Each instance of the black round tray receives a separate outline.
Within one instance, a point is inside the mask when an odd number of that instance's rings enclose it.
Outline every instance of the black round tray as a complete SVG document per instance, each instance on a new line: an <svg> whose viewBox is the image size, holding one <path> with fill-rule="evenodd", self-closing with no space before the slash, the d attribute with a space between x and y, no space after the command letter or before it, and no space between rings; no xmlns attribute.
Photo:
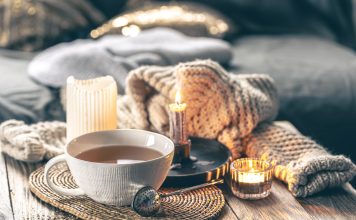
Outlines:
<svg viewBox="0 0 356 220"><path fill-rule="evenodd" d="M231 158L231 154L227 147L217 141L200 138L192 137L191 140L191 156L195 157L199 160L194 164L194 167L190 166L184 166L180 169L171 169L163 185L163 186L168 187L178 187L195 185L211 181L217 179L221 178L228 174L229 166Z"/></svg>

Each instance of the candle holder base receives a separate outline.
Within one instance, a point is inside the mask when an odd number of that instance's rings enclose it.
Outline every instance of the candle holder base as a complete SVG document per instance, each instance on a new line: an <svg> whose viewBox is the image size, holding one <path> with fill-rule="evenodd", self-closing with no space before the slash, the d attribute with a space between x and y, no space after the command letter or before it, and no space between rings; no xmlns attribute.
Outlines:
<svg viewBox="0 0 356 220"><path fill-rule="evenodd" d="M193 156L190 155L191 149L191 141L189 138L188 141L184 144L175 144L175 150L174 155L172 168L176 168L180 167L179 164L186 164L193 163L197 161L197 158Z"/></svg>
<svg viewBox="0 0 356 220"><path fill-rule="evenodd" d="M271 191L271 189L269 189L261 193L253 194L248 194L233 190L233 194L237 197L242 199L251 200L257 200L265 198L269 196Z"/></svg>
<svg viewBox="0 0 356 220"><path fill-rule="evenodd" d="M194 169L196 168L195 164L198 160L197 158L193 156L190 156L186 159L182 160L179 162L173 162L172 167L171 165L171 170L188 169Z"/></svg>
<svg viewBox="0 0 356 220"><path fill-rule="evenodd" d="M184 159L179 162L173 163L172 167L163 185L167 187L175 187L190 186L212 181L212 180L219 179L227 175L231 158L231 154L229 150L223 145L217 141L199 138L191 138L191 146L189 159Z"/></svg>

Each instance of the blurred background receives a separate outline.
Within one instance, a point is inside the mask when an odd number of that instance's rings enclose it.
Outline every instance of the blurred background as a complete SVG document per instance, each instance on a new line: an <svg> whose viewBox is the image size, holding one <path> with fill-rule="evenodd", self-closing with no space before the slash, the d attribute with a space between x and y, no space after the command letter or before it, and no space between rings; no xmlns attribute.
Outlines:
<svg viewBox="0 0 356 220"><path fill-rule="evenodd" d="M86 42L95 42L110 35L120 38L135 38L151 28L164 27L177 31L187 36L211 38L226 42L231 56L219 62L233 74L248 73L266 73L273 77L279 90L280 100L280 111L277 120L288 120L302 132L328 148L331 152L344 154L356 161L355 145L356 131L356 0L203 0L189 1L99 0L1 0L0 8L0 121L14 118L29 123L45 120L65 120L64 110L60 102L60 84L44 82L47 77L35 72L46 65L48 77L53 77L55 66L48 65L56 62L55 58L46 57L46 52L58 53L50 47L75 47L79 44L64 44L81 38ZM133 67L143 64L155 64L154 60L146 63L141 60L133 65L138 58L127 60L125 54L119 49L130 48L123 40L121 45L106 45L106 50L116 64L120 59L120 65ZM36 68L28 69L35 56L42 53L43 61L32 64ZM149 51L163 57L159 44ZM91 61L85 59L92 54L88 53L80 59L82 66ZM177 59L164 64L173 65L182 60ZM105 55L96 57L99 66ZM170 47L170 38L164 42L165 47ZM177 42L172 41L172 48L177 48ZM136 55L147 51L134 50ZM111 47L118 51L113 53Z"/></svg>

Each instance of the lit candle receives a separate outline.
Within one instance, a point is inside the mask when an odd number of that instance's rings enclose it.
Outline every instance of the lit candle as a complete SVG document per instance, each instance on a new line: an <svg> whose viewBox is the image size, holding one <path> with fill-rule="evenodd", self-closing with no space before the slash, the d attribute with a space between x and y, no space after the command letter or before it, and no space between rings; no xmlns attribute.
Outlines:
<svg viewBox="0 0 356 220"><path fill-rule="evenodd" d="M173 163L178 163L185 164L183 163L191 160L190 154L191 143L187 136L185 120L186 114L186 110L187 106L186 103L183 103L180 91L178 90L175 97L175 103L169 104L170 129L170 136L175 145L175 150L174 154Z"/></svg>
<svg viewBox="0 0 356 220"><path fill-rule="evenodd" d="M186 103L182 103L180 91L178 90L175 97L175 103L169 104L170 114L170 136L174 143L177 144L187 144L188 142L188 137L187 137L185 121L186 109L187 106Z"/></svg>
<svg viewBox="0 0 356 220"><path fill-rule="evenodd" d="M258 170L254 169L253 164L253 162L254 161L250 160L248 162L249 165L246 172L239 172L238 175L239 182L248 183L260 183L264 182L264 175L263 171L262 173L258 172Z"/></svg>
<svg viewBox="0 0 356 220"><path fill-rule="evenodd" d="M244 158L233 161L230 167L231 183L231 187L232 191L237 197L245 199L258 199L267 197L270 193L272 181L272 175L274 164L270 162L258 159L250 158Z"/></svg>

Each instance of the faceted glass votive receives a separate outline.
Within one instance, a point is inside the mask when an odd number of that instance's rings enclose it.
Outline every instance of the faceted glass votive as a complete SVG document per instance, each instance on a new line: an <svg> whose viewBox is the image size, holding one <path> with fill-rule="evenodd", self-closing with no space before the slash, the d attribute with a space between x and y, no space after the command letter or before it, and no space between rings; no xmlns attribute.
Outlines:
<svg viewBox="0 0 356 220"><path fill-rule="evenodd" d="M272 161L268 161L254 158L241 158L243 159L238 159L232 162L230 168L231 188L234 195L240 198L245 199L252 199L250 200L265 198L270 194L272 182L274 164Z"/></svg>

